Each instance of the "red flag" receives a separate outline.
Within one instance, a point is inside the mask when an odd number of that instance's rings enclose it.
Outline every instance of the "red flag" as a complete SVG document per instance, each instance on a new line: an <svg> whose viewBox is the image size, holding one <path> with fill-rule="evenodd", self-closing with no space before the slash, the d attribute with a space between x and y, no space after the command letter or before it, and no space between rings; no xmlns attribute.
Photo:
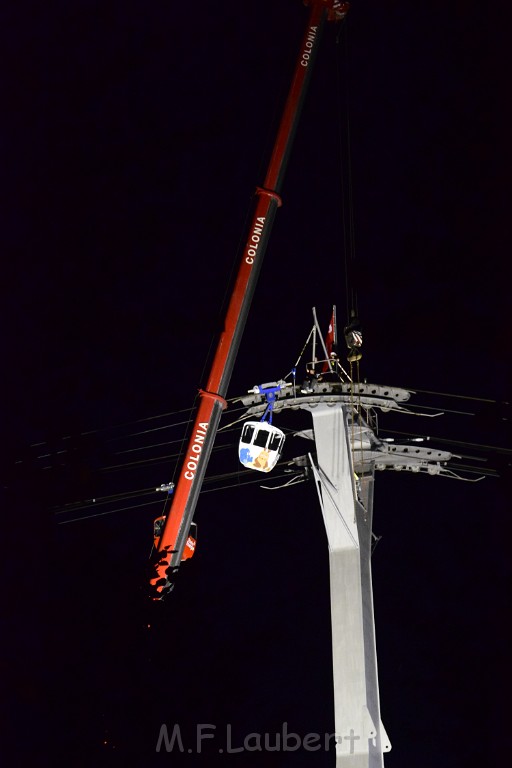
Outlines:
<svg viewBox="0 0 512 768"><path fill-rule="evenodd" d="M333 308L331 319L325 341L327 352L328 359L330 360L332 353L336 351L336 308L334 305ZM323 373L331 369L330 365L328 361L325 361L322 370Z"/></svg>

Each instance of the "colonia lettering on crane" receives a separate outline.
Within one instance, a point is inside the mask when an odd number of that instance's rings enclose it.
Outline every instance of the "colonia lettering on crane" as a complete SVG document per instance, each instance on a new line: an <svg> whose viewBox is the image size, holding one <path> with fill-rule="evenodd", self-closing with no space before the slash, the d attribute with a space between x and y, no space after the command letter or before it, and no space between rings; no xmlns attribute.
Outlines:
<svg viewBox="0 0 512 768"><path fill-rule="evenodd" d="M193 480L197 466L198 461L201 453L208 426L208 422L200 422L197 429L193 444L191 448L192 453L188 458L185 466L186 470L184 473L184 478L190 481Z"/></svg>
<svg viewBox="0 0 512 768"><path fill-rule="evenodd" d="M315 39L317 32L317 27L313 25L310 29L307 40L305 44L305 49L303 52L301 62L301 66L307 67L309 62L311 52Z"/></svg>
<svg viewBox="0 0 512 768"><path fill-rule="evenodd" d="M247 264L253 264L254 262L261 237L261 235L265 221L265 217L258 217L253 230L251 234L248 246L246 259L245 260Z"/></svg>

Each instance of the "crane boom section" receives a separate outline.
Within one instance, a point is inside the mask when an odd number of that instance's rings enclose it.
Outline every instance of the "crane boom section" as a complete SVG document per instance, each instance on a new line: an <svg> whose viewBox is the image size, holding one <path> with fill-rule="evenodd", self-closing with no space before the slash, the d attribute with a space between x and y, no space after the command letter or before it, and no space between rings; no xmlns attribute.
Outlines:
<svg viewBox="0 0 512 768"><path fill-rule="evenodd" d="M310 13L297 60L291 85L277 134L263 187L257 188L253 213L246 244L242 253L237 275L205 390L200 390L200 401L177 483L172 505L160 538L151 586L155 599L161 599L172 587L172 574L179 566L223 409L226 405L225 398L275 215L281 202L279 194L288 158L324 24L326 19L339 20L345 16L349 4L330 0L309 0Z"/></svg>

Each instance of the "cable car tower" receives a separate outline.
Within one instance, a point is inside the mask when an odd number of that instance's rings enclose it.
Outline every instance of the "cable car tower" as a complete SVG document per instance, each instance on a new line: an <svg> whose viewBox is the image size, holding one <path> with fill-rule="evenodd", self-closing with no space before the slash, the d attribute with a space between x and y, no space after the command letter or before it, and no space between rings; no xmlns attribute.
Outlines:
<svg viewBox="0 0 512 768"><path fill-rule="evenodd" d="M402 444L380 438L375 428L377 411L421 415L407 405L412 393L408 390L352 381L328 343L336 338L336 313L334 307L327 343L322 342L325 359L317 360L314 353L316 336L322 338L314 310L312 361L305 364L308 376L304 384L295 383L298 360L291 373L295 381L289 389L284 381L273 388L273 412L279 415L288 409L310 412L313 427L294 434L311 441L310 451L288 463L306 476L313 475L326 532L329 558L333 678L336 745L336 765L345 768L379 768L384 765L383 756L392 748L380 715L371 568L371 555L377 540L372 528L375 472L386 470L442 475L467 480L447 467L453 455L449 452L422 446L418 442ZM247 441L246 430L259 423L253 419L266 414L265 387L256 387L239 400L247 409L240 443L241 449ZM354 318L345 330L350 367L361 358L362 333Z"/></svg>
<svg viewBox="0 0 512 768"><path fill-rule="evenodd" d="M392 748L380 716L371 569L371 555L376 539L372 529L375 472L382 469L454 475L446 466L451 457L451 453L409 444L401 445L380 440L371 424L377 411L411 413L404 405L412 394L408 390L349 382L337 359L334 367L332 354L325 359L313 362L313 367L328 369L328 378L319 375L291 388L280 387L275 395L274 412L280 414L287 409L307 411L311 414L313 428L296 434L311 441L310 451L289 463L313 475L326 531L329 557L333 677L336 744L336 765L342 768L378 768L384 765L383 755ZM265 393L255 391L239 399L247 408L241 441L242 446L246 427L265 411ZM312 370L312 363L307 363L307 371Z"/></svg>

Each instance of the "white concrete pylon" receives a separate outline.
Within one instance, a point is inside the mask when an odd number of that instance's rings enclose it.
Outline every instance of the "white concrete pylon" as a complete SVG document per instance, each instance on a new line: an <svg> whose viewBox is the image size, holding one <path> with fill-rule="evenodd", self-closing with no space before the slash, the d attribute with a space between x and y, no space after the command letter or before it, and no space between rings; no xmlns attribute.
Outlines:
<svg viewBox="0 0 512 768"><path fill-rule="evenodd" d="M373 475L364 478L365 490L356 488L347 425L348 406L318 403L311 409L318 463L311 461L328 539L330 571L331 614L336 746L336 765L340 768L380 768L384 765L383 753L391 748L380 718L370 562L372 533Z"/></svg>

